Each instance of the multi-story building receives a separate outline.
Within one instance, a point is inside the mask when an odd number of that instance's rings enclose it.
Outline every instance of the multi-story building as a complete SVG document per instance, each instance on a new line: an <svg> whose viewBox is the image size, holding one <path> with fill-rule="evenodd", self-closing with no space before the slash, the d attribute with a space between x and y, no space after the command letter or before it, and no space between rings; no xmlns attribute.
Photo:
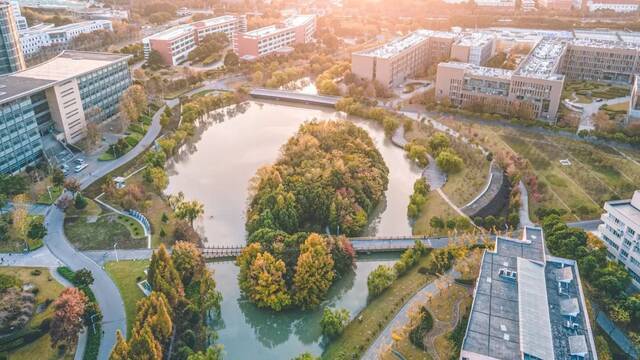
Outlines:
<svg viewBox="0 0 640 360"><path fill-rule="evenodd" d="M127 62L131 55L68 51L48 61L26 70L0 77L0 86L3 90L0 96L0 173L10 173L15 172L34 162L41 156L42 148L41 136L51 132L61 141L72 144L82 140L86 133L86 124L90 121L101 121L113 116L117 115L120 96L132 83Z"/></svg>
<svg viewBox="0 0 640 360"><path fill-rule="evenodd" d="M113 31L112 22L109 20L92 20L82 22L69 24L57 27L52 24L40 24L32 27L20 32L20 39L23 52L26 57L30 57L36 54L43 48L54 46L57 49L65 49L72 40L81 34L89 33L101 30L109 31Z"/></svg>
<svg viewBox="0 0 640 360"><path fill-rule="evenodd" d="M129 20L129 11L120 9L100 8L83 8L81 9L73 9L73 13L75 17L84 19L95 20L114 20L112 19L121 20Z"/></svg>
<svg viewBox="0 0 640 360"><path fill-rule="evenodd" d="M537 5L542 8L550 10L563 11L569 11L573 9L581 9L581 0L540 0Z"/></svg>
<svg viewBox="0 0 640 360"><path fill-rule="evenodd" d="M381 46L352 54L352 73L364 79L377 81L387 86L397 86L409 78L424 70L431 65L450 58L452 46L457 39L458 35L446 32L438 32L427 30L419 30L404 37L393 40Z"/></svg>
<svg viewBox="0 0 640 360"><path fill-rule="evenodd" d="M19 31L25 30L28 28L28 24L26 19L21 13L20 7L18 1L14 0L10 1L17 27Z"/></svg>
<svg viewBox="0 0 640 360"><path fill-rule="evenodd" d="M539 228L525 227L521 240L497 236L495 251L486 250L483 255L480 271L476 284L472 306L460 355L460 360L571 359L598 359L595 344L580 278L577 261L551 256L545 251L543 230Z"/></svg>
<svg viewBox="0 0 640 360"><path fill-rule="evenodd" d="M629 13L638 12L640 8L640 2L637 0L589 0L587 3L588 10L591 12L602 11L612 11L618 13Z"/></svg>
<svg viewBox="0 0 640 360"><path fill-rule="evenodd" d="M463 36L451 46L451 59L462 62L469 63L476 65L483 65L495 54L496 46L496 38L495 34L482 32L474 32Z"/></svg>
<svg viewBox="0 0 640 360"><path fill-rule="evenodd" d="M631 199L623 200L609 201L604 204L605 213L601 217L603 224L599 225L597 234L607 247L608 255L611 260L617 261L624 265L631 276L633 284L637 287L640 287L640 191L635 191Z"/></svg>
<svg viewBox="0 0 640 360"><path fill-rule="evenodd" d="M640 43L636 43L620 41L616 39L607 39L577 38L569 42L569 44L564 55L562 67L560 71L567 76L567 79L572 80L607 81L631 84L634 74L640 73Z"/></svg>
<svg viewBox="0 0 640 360"><path fill-rule="evenodd" d="M22 70L26 68L26 64L24 60L18 35L17 21L16 20L13 13L13 7L10 3L4 2L0 2L0 75L14 72Z"/></svg>
<svg viewBox="0 0 640 360"><path fill-rule="evenodd" d="M636 123L640 122L640 75L636 75L634 78L629 105L628 114L625 125L628 125L632 123Z"/></svg>
<svg viewBox="0 0 640 360"><path fill-rule="evenodd" d="M514 0L474 0L475 4L480 7L485 7L498 9L509 10L515 10L516 6L516 1Z"/></svg>
<svg viewBox="0 0 640 360"><path fill-rule="evenodd" d="M143 39L143 43L145 59L148 59L152 50L158 52L166 65L173 66L186 61L189 53L198 46L199 42L207 35L214 33L225 33L235 48L235 44L234 40L238 33L246 31L247 25L245 16L241 16L225 15L188 24L179 25L168 29Z"/></svg>
<svg viewBox="0 0 640 360"><path fill-rule="evenodd" d="M315 15L297 15L288 18L282 23L265 27L242 33L237 36L237 53L240 58L246 60L252 60L270 54L277 52L284 52L291 51L291 45L309 43L313 40L316 29L316 19Z"/></svg>

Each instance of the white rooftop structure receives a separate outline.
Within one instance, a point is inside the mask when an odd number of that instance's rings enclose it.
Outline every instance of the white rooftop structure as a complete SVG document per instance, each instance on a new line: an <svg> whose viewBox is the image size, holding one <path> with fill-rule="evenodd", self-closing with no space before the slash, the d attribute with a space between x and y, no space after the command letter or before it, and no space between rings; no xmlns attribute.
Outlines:
<svg viewBox="0 0 640 360"><path fill-rule="evenodd" d="M160 32L147 37L142 41L155 40L172 40L178 37L192 33L193 28L191 24L184 24L182 25L175 26Z"/></svg>
<svg viewBox="0 0 640 360"><path fill-rule="evenodd" d="M407 49L417 45L426 40L433 32L426 30L418 30L404 37L392 40L379 47L361 52L357 54L381 58L390 58L399 53Z"/></svg>
<svg viewBox="0 0 640 360"><path fill-rule="evenodd" d="M296 15L286 18L284 21L285 26L289 27L293 27L300 26L308 22L313 20L315 16L310 14L307 14L303 15Z"/></svg>
<svg viewBox="0 0 640 360"><path fill-rule="evenodd" d="M546 288L545 273L545 267L544 263L518 257L517 261L518 283L518 296L520 336L521 351L526 354L533 356L539 359L554 359L554 353Z"/></svg>
<svg viewBox="0 0 640 360"><path fill-rule="evenodd" d="M566 43L560 40L542 39L526 58L521 63L515 73L518 75L522 75L535 78L554 79L561 79L565 76L557 73L558 64L566 47Z"/></svg>

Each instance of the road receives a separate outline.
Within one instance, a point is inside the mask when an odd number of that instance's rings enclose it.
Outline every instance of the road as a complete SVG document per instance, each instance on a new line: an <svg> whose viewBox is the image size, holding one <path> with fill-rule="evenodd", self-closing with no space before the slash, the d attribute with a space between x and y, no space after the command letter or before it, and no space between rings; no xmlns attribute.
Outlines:
<svg viewBox="0 0 640 360"><path fill-rule="evenodd" d="M100 345L98 359L107 359L116 341L116 330L120 330L126 337L126 317L123 302L118 289L109 276L98 264L74 248L64 233L64 212L53 205L45 219L48 231L44 241L51 253L73 270L76 271L83 268L89 269L93 274L94 282L91 288L95 295L103 315L103 321L102 325L103 335Z"/></svg>
<svg viewBox="0 0 640 360"><path fill-rule="evenodd" d="M135 158L149 147L159 135L161 130L160 117L165 107L163 107L156 112L152 118L152 122L147 132L137 145L127 153L120 158L110 161L101 161L97 160L97 156L90 159L85 159L89 166L85 170L78 174L68 176L79 181L82 190L84 189L100 178Z"/></svg>

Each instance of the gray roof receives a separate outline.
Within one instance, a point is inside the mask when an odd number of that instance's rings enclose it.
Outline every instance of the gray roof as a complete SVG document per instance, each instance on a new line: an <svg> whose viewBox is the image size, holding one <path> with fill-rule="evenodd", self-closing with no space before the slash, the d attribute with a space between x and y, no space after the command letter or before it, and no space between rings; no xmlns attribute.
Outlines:
<svg viewBox="0 0 640 360"><path fill-rule="evenodd" d="M588 353L588 349L586 339L584 335L576 335L574 336L569 336L568 338L570 351L571 355L578 355L583 356Z"/></svg>
<svg viewBox="0 0 640 360"><path fill-rule="evenodd" d="M562 315L567 316L575 316L580 313L580 307L577 298L571 298L567 299L564 299L560 300L560 311Z"/></svg>
<svg viewBox="0 0 640 360"><path fill-rule="evenodd" d="M573 280L573 273L571 267L564 267L555 271L555 275L556 281L563 282L568 282Z"/></svg>
<svg viewBox="0 0 640 360"><path fill-rule="evenodd" d="M517 259L518 279L518 291L519 321L521 336L521 348L522 352L540 359L554 359L554 354L547 297L545 275L545 267L544 263L518 257Z"/></svg>
<svg viewBox="0 0 640 360"><path fill-rule="evenodd" d="M42 90L47 87L56 82L55 80L40 79L18 76L20 75L7 75L0 77L0 103L1 103L32 94Z"/></svg>

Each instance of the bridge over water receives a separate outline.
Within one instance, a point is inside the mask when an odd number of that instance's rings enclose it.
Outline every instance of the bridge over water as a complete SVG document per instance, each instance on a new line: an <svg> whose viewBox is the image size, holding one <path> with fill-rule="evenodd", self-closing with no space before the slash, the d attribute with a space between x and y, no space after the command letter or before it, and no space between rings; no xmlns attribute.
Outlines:
<svg viewBox="0 0 640 360"><path fill-rule="evenodd" d="M414 246L416 240L422 241L425 246L432 248L441 248L446 246L449 242L449 237L443 237L407 236L390 237L357 237L349 239L354 249L358 253L368 253L391 252L396 252L405 250ZM245 246L235 245L237 246L215 246L202 248L203 256L208 259L222 259L238 257Z"/></svg>
<svg viewBox="0 0 640 360"><path fill-rule="evenodd" d="M334 108L340 97L298 93L291 91L279 90L260 88L256 88L250 91L249 95L254 98L259 99L283 101L313 105L316 105Z"/></svg>

